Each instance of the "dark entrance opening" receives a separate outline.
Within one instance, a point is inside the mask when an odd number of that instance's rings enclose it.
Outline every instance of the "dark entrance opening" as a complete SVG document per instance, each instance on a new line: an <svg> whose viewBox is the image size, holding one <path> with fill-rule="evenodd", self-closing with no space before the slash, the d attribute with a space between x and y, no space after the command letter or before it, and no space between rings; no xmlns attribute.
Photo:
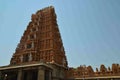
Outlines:
<svg viewBox="0 0 120 80"><path fill-rule="evenodd" d="M50 72L49 70L45 70L45 77L44 75L45 79L46 80L51 80L50 77L51 79Z"/></svg>
<svg viewBox="0 0 120 80"><path fill-rule="evenodd" d="M31 70L24 70L23 73L23 80L37 80L38 75L38 71L35 69Z"/></svg>
<svg viewBox="0 0 120 80"><path fill-rule="evenodd" d="M15 71L6 71L2 73L2 80L17 80L17 73L19 72Z"/></svg>

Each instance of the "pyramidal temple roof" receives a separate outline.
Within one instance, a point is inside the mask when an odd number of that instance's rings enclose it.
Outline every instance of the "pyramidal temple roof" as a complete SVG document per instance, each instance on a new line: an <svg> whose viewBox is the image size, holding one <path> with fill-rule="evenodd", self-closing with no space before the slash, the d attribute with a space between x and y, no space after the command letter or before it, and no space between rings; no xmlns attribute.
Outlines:
<svg viewBox="0 0 120 80"><path fill-rule="evenodd" d="M30 21L26 29L22 36L20 42L17 47L15 52L12 57L10 63L10 65L13 65L18 64L16 65L23 64L28 64L38 62L44 62L57 64L65 67L66 65L67 67L67 60L66 58L64 49L60 34L59 29L57 24L55 11L53 6L52 6L41 9L34 14L32 14L31 19L31 23Z"/></svg>

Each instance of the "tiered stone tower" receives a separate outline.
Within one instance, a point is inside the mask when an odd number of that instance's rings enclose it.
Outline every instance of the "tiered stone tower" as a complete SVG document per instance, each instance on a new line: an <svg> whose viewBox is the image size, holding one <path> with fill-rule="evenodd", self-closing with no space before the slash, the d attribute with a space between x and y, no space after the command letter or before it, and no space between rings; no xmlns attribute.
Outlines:
<svg viewBox="0 0 120 80"><path fill-rule="evenodd" d="M16 50L11 59L10 65L28 64L30 63L43 62L55 64L62 66L67 67L67 62L63 45L60 33L58 27L56 19L56 15L53 7L51 6L46 8L45 8L36 12L36 14L33 14L31 18L31 21L27 27L27 28L24 33L20 41L20 42L17 47Z"/></svg>
<svg viewBox="0 0 120 80"><path fill-rule="evenodd" d="M54 7L50 6L42 9L36 12L36 14L33 14L31 18L31 20L26 29L22 37L21 38L20 42L17 47L15 52L12 57L10 63L10 65L6 66L0 67L0 75L1 79L18 80L57 80L64 79L65 77L65 72L68 67L67 65L67 61L61 37L58 27L56 19L56 15L55 12Z"/></svg>

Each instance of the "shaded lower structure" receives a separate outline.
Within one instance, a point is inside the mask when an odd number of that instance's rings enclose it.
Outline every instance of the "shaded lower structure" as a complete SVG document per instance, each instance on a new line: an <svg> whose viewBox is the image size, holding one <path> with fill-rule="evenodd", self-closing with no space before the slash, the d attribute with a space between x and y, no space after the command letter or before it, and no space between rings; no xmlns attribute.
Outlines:
<svg viewBox="0 0 120 80"><path fill-rule="evenodd" d="M47 65L42 63L38 64L34 64L26 65L12 66L8 66L1 68L0 69L1 74L2 78L2 80L51 80L52 78L52 71L53 69Z"/></svg>
<svg viewBox="0 0 120 80"><path fill-rule="evenodd" d="M35 63L33 64L28 64L20 65L12 66L8 66L0 67L0 72L1 80L63 80L65 76L63 75L65 75L63 71L62 73L63 69L64 68L56 66L55 64L51 65L50 65L46 63ZM56 69L59 68L59 71Z"/></svg>

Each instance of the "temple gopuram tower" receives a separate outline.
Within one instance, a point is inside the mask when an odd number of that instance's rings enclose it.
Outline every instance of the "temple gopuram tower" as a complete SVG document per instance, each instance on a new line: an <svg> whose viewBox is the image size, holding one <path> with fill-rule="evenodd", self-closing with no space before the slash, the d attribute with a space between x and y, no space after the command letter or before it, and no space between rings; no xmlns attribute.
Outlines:
<svg viewBox="0 0 120 80"><path fill-rule="evenodd" d="M66 67L67 67L67 62L63 45L61 38L61 36L58 27L56 19L56 15L53 7L51 6L38 11L34 14L32 16L31 21L27 27L27 28L24 33L16 49L16 52L14 53L10 63L11 65L18 64L22 64L38 62L43 62L52 63Z"/></svg>
<svg viewBox="0 0 120 80"><path fill-rule="evenodd" d="M57 80L64 79L65 75L65 71L67 68L67 61L61 37L56 19L56 16L55 11L53 6L52 6L41 9L34 14L32 14L31 20L28 25L17 47L15 52L12 57L10 63L10 65L6 66L0 67L0 72L2 76L2 79L18 80Z"/></svg>

